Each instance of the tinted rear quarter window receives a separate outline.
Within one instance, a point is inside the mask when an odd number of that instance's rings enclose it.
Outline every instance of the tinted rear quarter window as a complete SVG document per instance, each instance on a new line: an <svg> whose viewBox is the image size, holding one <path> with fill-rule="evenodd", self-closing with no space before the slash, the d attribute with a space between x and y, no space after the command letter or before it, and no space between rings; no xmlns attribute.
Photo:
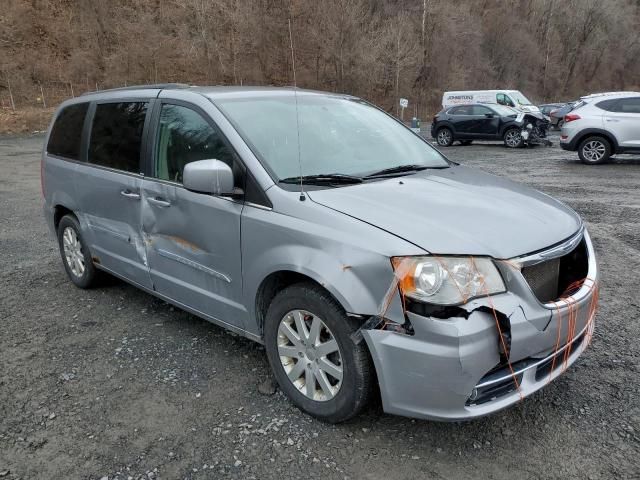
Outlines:
<svg viewBox="0 0 640 480"><path fill-rule="evenodd" d="M115 103L97 104L91 134L88 159L90 163L133 173L140 173L140 156L143 130L148 104L144 102L123 102Z"/></svg>
<svg viewBox="0 0 640 480"><path fill-rule="evenodd" d="M46 152L50 154L74 160L79 160L83 125L88 107L88 103L82 103L67 106L60 112L55 121L50 134Z"/></svg>
<svg viewBox="0 0 640 480"><path fill-rule="evenodd" d="M470 106L460 106L456 107L452 108L454 109L449 110L449 114L452 115L471 115L472 113L472 107Z"/></svg>
<svg viewBox="0 0 640 480"><path fill-rule="evenodd" d="M595 105L599 108L606 111L616 111L616 106L619 100L617 99L610 99L608 100L600 101Z"/></svg>

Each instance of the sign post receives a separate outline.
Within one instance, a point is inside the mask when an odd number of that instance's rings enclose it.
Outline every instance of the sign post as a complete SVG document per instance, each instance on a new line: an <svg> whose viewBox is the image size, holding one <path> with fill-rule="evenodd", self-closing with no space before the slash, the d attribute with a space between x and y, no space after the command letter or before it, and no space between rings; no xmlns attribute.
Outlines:
<svg viewBox="0 0 640 480"><path fill-rule="evenodd" d="M402 98L400 98L399 102L401 109L401 120L403 120L404 109L408 107L408 99Z"/></svg>

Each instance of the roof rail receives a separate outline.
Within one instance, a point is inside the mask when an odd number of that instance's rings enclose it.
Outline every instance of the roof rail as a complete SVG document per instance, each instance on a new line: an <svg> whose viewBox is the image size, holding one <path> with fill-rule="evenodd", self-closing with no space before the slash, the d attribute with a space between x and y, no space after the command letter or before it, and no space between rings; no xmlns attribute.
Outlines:
<svg viewBox="0 0 640 480"><path fill-rule="evenodd" d="M106 89L99 90L86 92L81 95L87 95L97 93L109 92L116 91L127 91L131 90L152 89L182 89L191 87L191 85L182 83L162 83L158 84L136 85Z"/></svg>
<svg viewBox="0 0 640 480"><path fill-rule="evenodd" d="M639 92L629 91L612 91L608 92L603 92L595 93L579 97L582 99L589 99L598 97L611 96L619 95L620 96L634 96L639 94Z"/></svg>

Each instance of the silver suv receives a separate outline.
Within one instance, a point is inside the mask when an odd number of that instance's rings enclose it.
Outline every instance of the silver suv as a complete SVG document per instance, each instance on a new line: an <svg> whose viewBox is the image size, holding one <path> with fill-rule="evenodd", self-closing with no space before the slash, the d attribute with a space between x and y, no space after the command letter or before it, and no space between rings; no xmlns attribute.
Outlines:
<svg viewBox="0 0 640 480"><path fill-rule="evenodd" d="M578 151L579 158L586 164L600 164L606 162L611 155L625 153L635 153L640 152L640 92L612 92L608 93L590 95L582 98L580 103L569 113L565 115L561 133L560 145L564 150Z"/></svg>
<svg viewBox="0 0 640 480"><path fill-rule="evenodd" d="M441 420L469 419L503 409L546 385L571 365L588 345L593 327L598 277L593 247L580 217L572 209L539 192L449 161L438 151L391 116L358 98L337 94L278 88L188 87L168 85L98 92L67 101L58 109L47 137L41 163L45 218L57 241L69 279L82 289L92 286L105 271L189 312L264 344L269 362L280 387L296 406L322 420L339 423L357 414L379 388L385 412Z"/></svg>

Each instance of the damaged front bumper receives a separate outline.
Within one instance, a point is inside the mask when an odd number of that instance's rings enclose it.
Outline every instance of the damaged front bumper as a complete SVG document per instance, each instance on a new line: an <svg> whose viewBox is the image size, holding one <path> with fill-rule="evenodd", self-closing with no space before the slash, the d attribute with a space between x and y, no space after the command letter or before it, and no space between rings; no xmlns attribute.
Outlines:
<svg viewBox="0 0 640 480"><path fill-rule="evenodd" d="M486 415L510 406L549 383L574 363L590 342L598 292L598 273L592 244L586 231L578 233L587 253L587 276L579 287L568 296L548 303L540 302L521 273L519 259L497 263L508 289L506 293L474 300L462 306L459 316L443 319L406 312L414 332L410 335L383 329L363 329L362 333L372 354L379 381L384 410L389 413L420 418L449 421L469 419ZM499 317L507 323L509 346L507 354L500 348ZM577 242L575 237L568 242Z"/></svg>

